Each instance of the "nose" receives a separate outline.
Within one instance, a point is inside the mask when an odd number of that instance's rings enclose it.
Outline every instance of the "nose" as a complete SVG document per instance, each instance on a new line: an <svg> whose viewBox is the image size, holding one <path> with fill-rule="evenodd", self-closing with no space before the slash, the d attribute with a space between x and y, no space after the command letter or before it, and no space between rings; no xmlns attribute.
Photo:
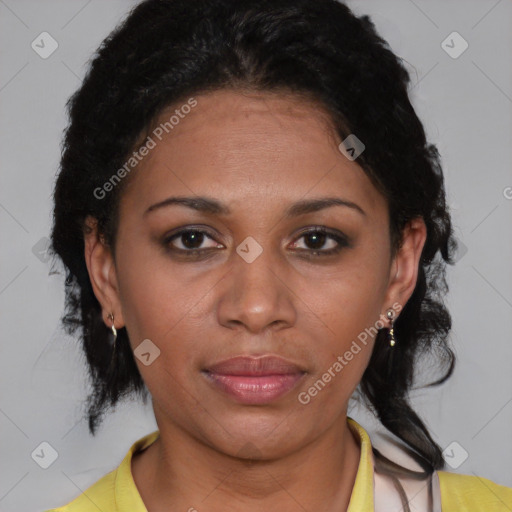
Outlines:
<svg viewBox="0 0 512 512"><path fill-rule="evenodd" d="M231 269L223 280L222 290L217 309L219 324L232 329L243 328L252 333L260 333L268 329L278 330L292 326L296 323L296 309L295 305L296 298L290 278L290 274L282 260L269 249L264 249L256 259L249 263L237 253L233 253L232 258Z"/></svg>

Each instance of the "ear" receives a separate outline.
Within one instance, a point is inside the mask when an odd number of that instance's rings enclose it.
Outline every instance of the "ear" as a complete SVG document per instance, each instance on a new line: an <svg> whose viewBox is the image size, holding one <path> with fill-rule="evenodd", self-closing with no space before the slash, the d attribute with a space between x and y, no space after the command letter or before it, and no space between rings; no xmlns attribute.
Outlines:
<svg viewBox="0 0 512 512"><path fill-rule="evenodd" d="M390 266L389 282L384 304L387 309L391 308L395 310L395 318L397 318L399 312L405 305L413 293L416 285L421 254L426 240L427 230L423 218L418 217L409 221L405 227L402 234L402 245L398 250Z"/></svg>
<svg viewBox="0 0 512 512"><path fill-rule="evenodd" d="M107 317L111 312L114 316L114 324L117 329L124 326L124 321L119 294L118 284L114 260L110 248L98 233L97 219L89 215L85 221L86 226L84 232L85 259L91 284L95 295L102 307L102 316L105 323L109 328L112 326L112 320Z"/></svg>

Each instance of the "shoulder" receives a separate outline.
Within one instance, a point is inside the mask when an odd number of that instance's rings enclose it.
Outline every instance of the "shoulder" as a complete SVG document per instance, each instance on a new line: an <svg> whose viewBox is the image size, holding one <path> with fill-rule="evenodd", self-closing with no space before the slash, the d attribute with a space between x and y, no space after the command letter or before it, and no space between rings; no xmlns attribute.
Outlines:
<svg viewBox="0 0 512 512"><path fill-rule="evenodd" d="M438 471L442 506L442 511L473 512L487 512L492 510L494 512L510 512L512 509L512 488L507 487L497 484L490 480L478 476L457 474L444 471Z"/></svg>
<svg viewBox="0 0 512 512"><path fill-rule="evenodd" d="M46 512L98 512L98 510L116 510L114 492L117 468L101 478L89 487L75 499L66 505L45 511Z"/></svg>

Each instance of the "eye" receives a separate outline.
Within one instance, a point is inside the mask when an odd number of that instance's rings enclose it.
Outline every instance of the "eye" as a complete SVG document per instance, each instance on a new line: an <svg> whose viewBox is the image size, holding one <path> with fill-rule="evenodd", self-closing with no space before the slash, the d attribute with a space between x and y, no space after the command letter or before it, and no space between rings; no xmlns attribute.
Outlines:
<svg viewBox="0 0 512 512"><path fill-rule="evenodd" d="M298 247L295 241L292 248L307 252L316 256L321 256L332 255L340 252L343 247L350 246L347 237L340 232L327 229L321 225L307 231L302 233L298 240L304 239L306 247L302 248Z"/></svg>
<svg viewBox="0 0 512 512"><path fill-rule="evenodd" d="M164 240L164 244L168 246L170 245L172 250L194 253L199 252L203 252L209 249L222 248L222 244L218 244L206 231L195 229L190 229L182 230L168 237ZM209 246L205 246L202 244L209 239L214 243ZM176 244L175 245L175 241L180 243Z"/></svg>

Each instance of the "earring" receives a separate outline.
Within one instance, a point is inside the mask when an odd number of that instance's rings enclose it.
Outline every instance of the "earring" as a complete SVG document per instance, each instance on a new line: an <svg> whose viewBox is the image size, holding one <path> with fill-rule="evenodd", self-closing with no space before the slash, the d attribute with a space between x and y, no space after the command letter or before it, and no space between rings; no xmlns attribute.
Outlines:
<svg viewBox="0 0 512 512"><path fill-rule="evenodd" d="M387 312L387 317L390 321L391 325L389 329L389 343L391 347L395 346L396 340L394 336L394 328L393 326L395 314L393 310L389 309Z"/></svg>
<svg viewBox="0 0 512 512"><path fill-rule="evenodd" d="M109 313L108 316L108 318L112 321L112 325L111 327L114 337L114 342L117 338L117 331L114 324L114 317L113 313Z"/></svg>
<svg viewBox="0 0 512 512"><path fill-rule="evenodd" d="M117 331L114 324L114 317L113 313L108 313L108 317L112 322L112 324L111 329L114 337L113 344L113 349L112 356L110 364L111 367L114 360L114 357L116 349L117 333Z"/></svg>

